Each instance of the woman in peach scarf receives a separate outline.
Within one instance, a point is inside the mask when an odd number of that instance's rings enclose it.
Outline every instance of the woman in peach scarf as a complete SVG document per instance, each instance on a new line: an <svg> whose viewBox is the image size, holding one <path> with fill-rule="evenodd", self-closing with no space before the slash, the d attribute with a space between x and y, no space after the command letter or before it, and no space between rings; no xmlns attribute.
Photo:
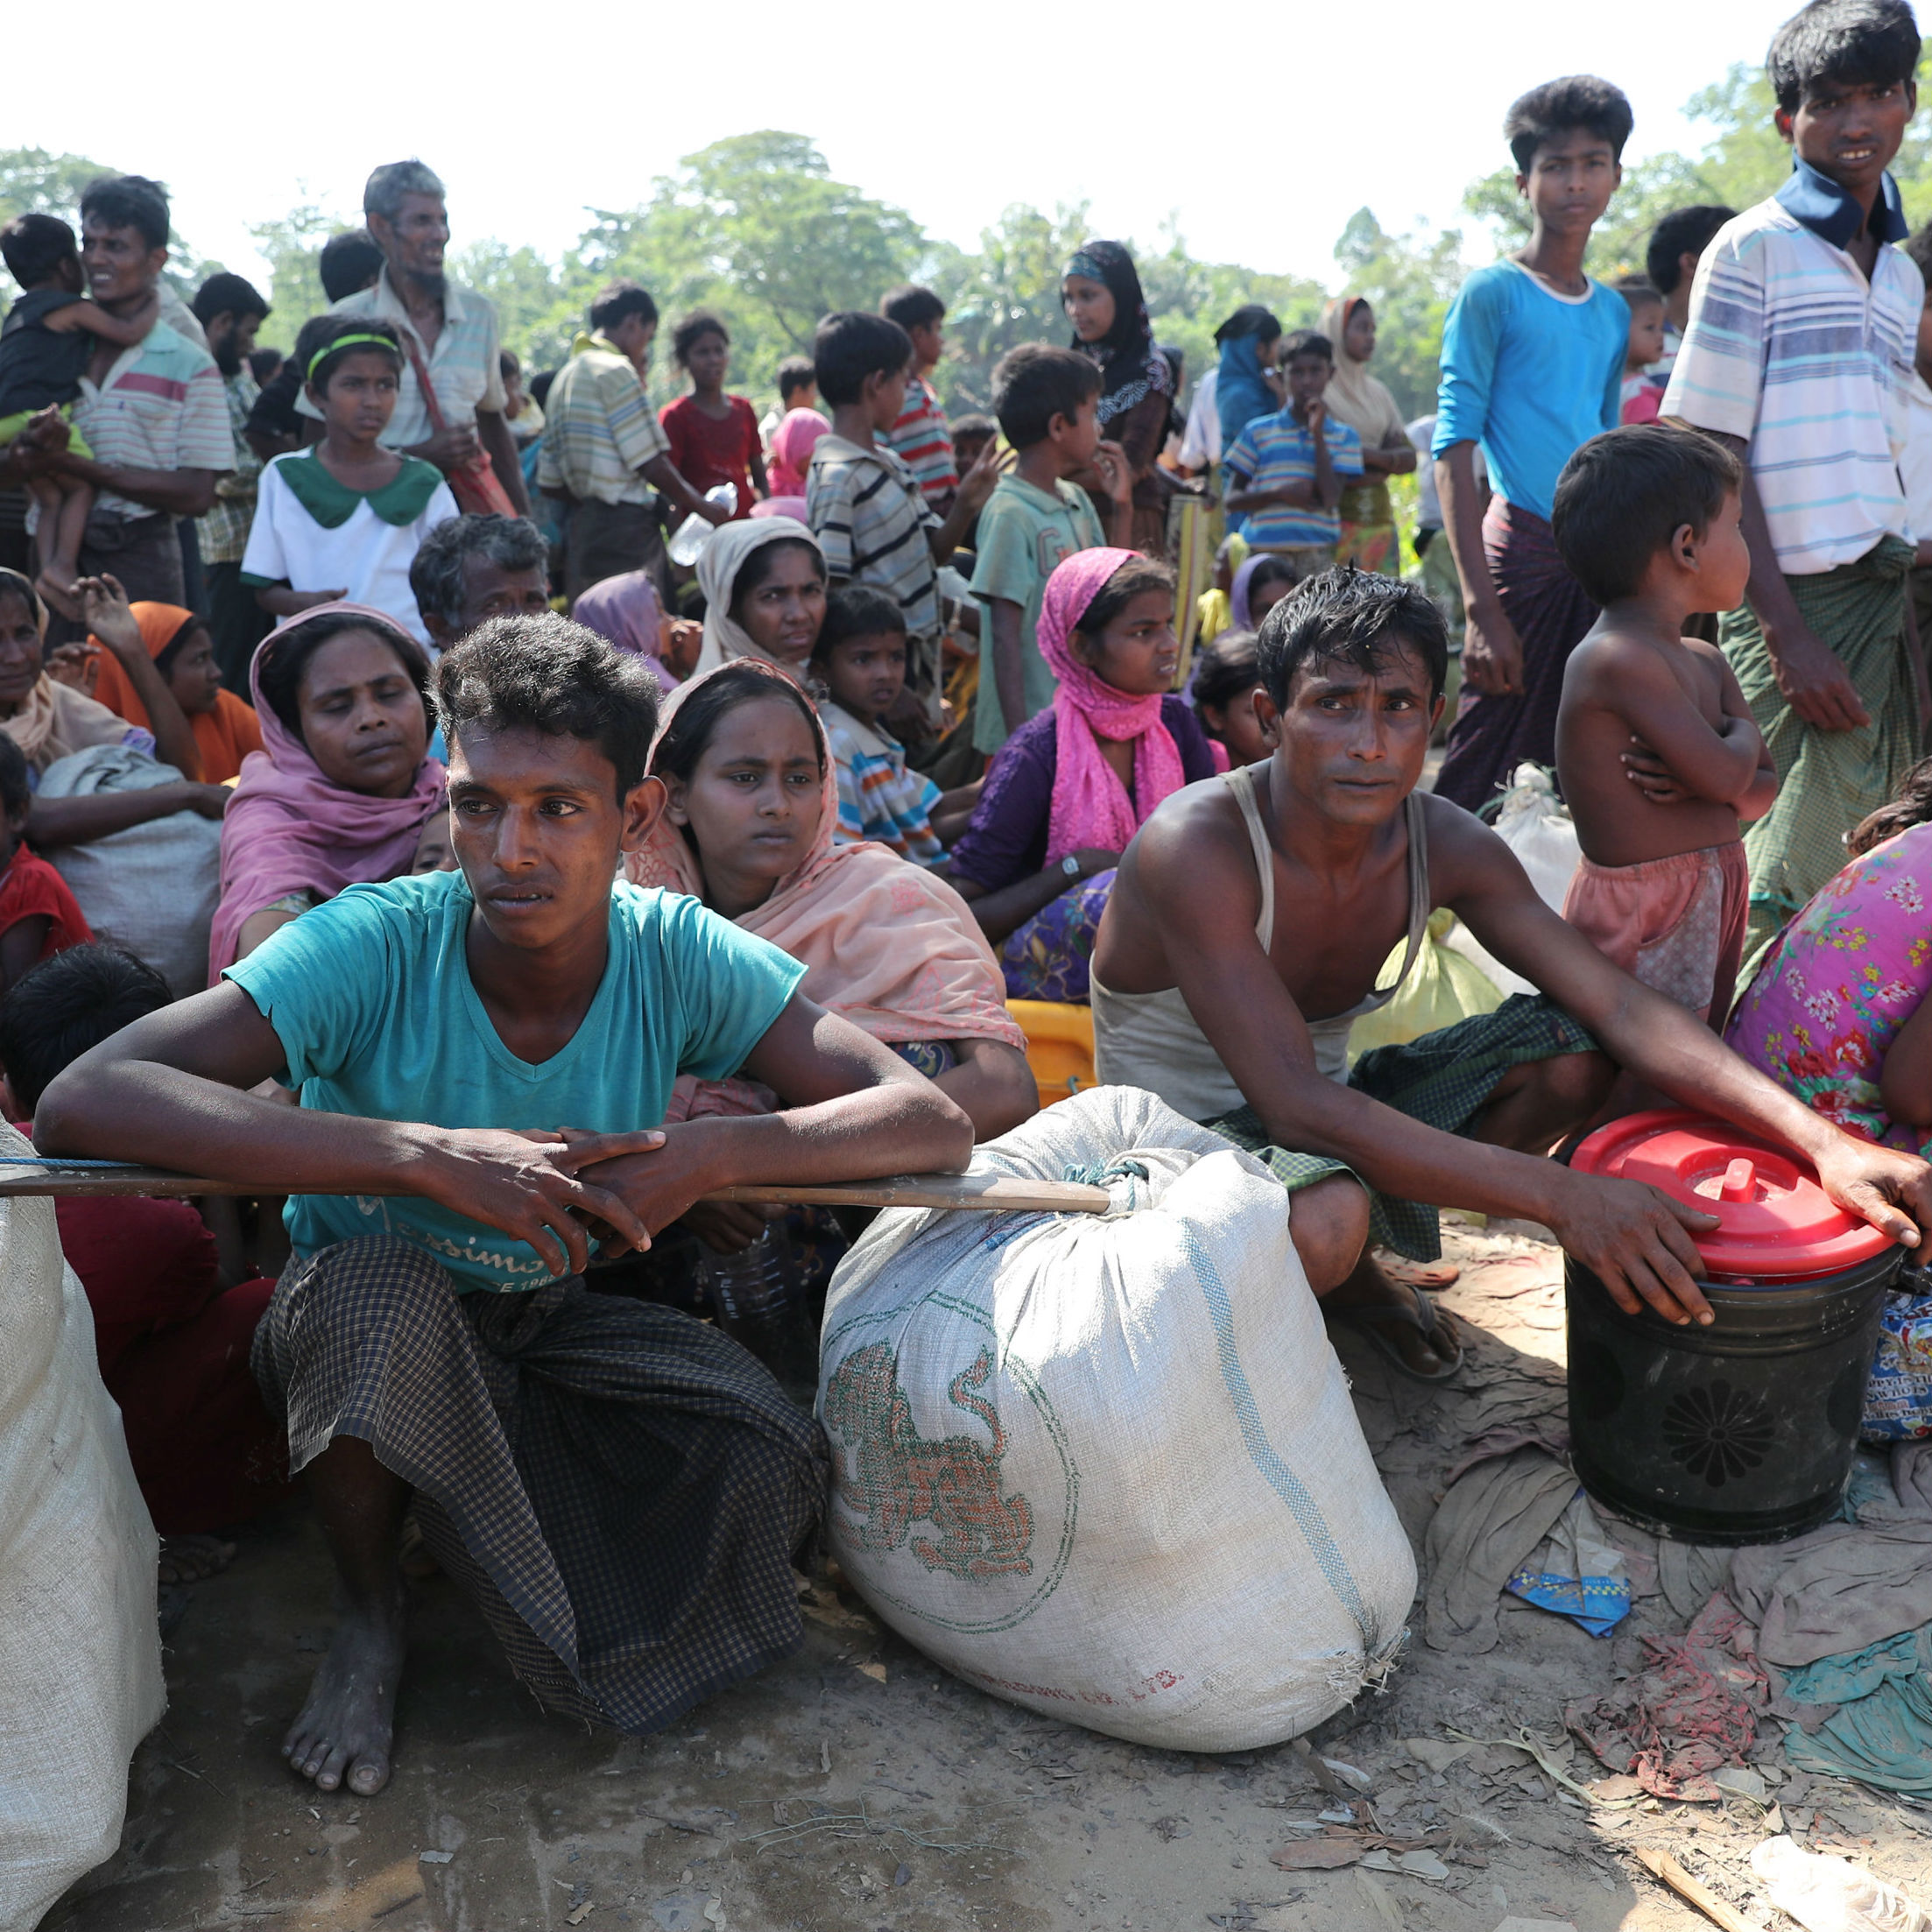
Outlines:
<svg viewBox="0 0 1932 1932"><path fill-rule="evenodd" d="M643 850L625 860L632 883L687 892L795 957L808 968L802 991L888 1043L970 1113L981 1140L1005 1132L1035 1111L1038 1093L1025 1058L1025 1035L1005 1011L1000 967L963 900L946 882L874 843L835 846L836 773L821 725L808 700L775 665L744 658L689 680L667 700L650 766L670 791L670 806ZM752 1089L738 1082L685 1092L673 1103L688 1112L742 1111L760 1104Z"/></svg>

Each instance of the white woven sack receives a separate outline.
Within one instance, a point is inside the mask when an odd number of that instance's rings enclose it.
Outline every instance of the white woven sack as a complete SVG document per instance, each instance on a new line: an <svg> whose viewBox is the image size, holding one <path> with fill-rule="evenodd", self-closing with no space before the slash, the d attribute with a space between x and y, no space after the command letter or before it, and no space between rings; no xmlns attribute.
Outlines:
<svg viewBox="0 0 1932 1932"><path fill-rule="evenodd" d="M1043 1179L1106 1177L1116 1207L1103 1216L892 1210L878 1217L836 1271L826 1309L818 1408L835 1450L832 1540L839 1562L875 1611L910 1642L967 1680L1023 1706L1144 1744L1211 1752L1251 1747L1294 1737L1346 1703L1393 1661L1416 1585L1413 1555L1371 1460L1289 1233L1290 1199L1260 1164L1136 1089L1086 1090L977 1151L974 1170Z"/></svg>
<svg viewBox="0 0 1932 1932"><path fill-rule="evenodd" d="M1521 864L1539 897L1560 915L1572 879L1581 862L1580 843L1568 808L1556 797L1549 772L1527 761L1516 766L1512 786L1504 797L1493 829ZM1471 962L1505 994L1535 994L1540 989L1498 962L1459 921L1442 943Z"/></svg>
<svg viewBox="0 0 1932 1932"><path fill-rule="evenodd" d="M70 1883L112 1855L120 1842L130 1755L166 1707L155 1604L158 1541L128 1458L120 1417L98 1374L91 1312L79 1281L62 1259L51 1199L0 1200L0 1932L30 1932ZM0 1125L0 1153L31 1154L26 1139Z"/></svg>
<svg viewBox="0 0 1932 1932"><path fill-rule="evenodd" d="M44 854L65 878L96 939L128 949L159 971L177 999L203 990L207 984L210 926L220 895L220 821L186 809L83 844L50 849ZM42 776L39 795L44 798L91 796L181 782L177 769L122 746L96 746L54 762Z"/></svg>

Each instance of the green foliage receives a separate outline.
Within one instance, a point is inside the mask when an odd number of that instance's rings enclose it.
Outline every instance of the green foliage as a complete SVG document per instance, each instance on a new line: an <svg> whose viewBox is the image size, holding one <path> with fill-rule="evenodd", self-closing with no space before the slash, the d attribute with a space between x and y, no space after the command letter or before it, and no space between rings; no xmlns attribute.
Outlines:
<svg viewBox="0 0 1932 1932"><path fill-rule="evenodd" d="M1336 260L1346 272L1346 293L1364 296L1374 309L1378 336L1373 370L1390 389L1407 420L1433 411L1443 322L1464 274L1460 230L1416 231L1406 236L1391 236L1382 229L1371 210L1364 207L1350 218L1336 249Z"/></svg>
<svg viewBox="0 0 1932 1932"><path fill-rule="evenodd" d="M67 222L79 234L79 206L83 191L95 180L124 171L82 157L31 148L0 149L0 225L27 213L50 214ZM219 262L203 261L177 232L173 238L166 279L186 300L206 275L221 268ZM17 292L11 277L0 266L0 290L9 302Z"/></svg>

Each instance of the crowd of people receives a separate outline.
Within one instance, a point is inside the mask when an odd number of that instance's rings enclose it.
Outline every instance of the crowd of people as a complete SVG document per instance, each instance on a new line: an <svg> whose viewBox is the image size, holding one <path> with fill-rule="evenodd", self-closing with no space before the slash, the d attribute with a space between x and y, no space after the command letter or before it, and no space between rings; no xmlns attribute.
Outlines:
<svg viewBox="0 0 1932 1932"><path fill-rule="evenodd" d="M836 1257L839 1223L710 1199L727 1187L952 1169L1037 1111L1024 1002L1087 1008L1100 1080L1144 1088L1262 1159L1294 1197L1293 1240L1323 1307L1425 1382L1456 1373L1462 1342L1424 1291L1442 1205L1541 1221L1631 1309L1707 1322L1694 1236L1710 1219L1548 1157L1586 1125L1663 1093L1795 1147L1841 1204L1903 1239L1932 1224L1932 843L1931 702L1915 611L1932 608L1932 229L1910 234L1888 169L1915 109L1919 32L1905 0L1816 0L1778 31L1767 65L1790 176L1754 208L1686 207L1655 225L1643 276L1606 286L1583 266L1633 124L1622 92L1588 75L1534 88L1505 116L1529 239L1466 281L1446 321L1435 411L1409 423L1375 373L1377 316L1347 293L1308 330L1242 306L1189 396L1121 243L1082 243L1061 279L1069 339L1015 348L994 370L992 419L944 415L945 304L918 286L824 319L766 411L732 390L730 320L702 308L669 325L682 395L651 406L658 304L634 281L603 288L562 367L525 377L486 301L448 275L445 187L420 159L380 166L320 266L330 302L279 363L255 345L271 303L236 274L173 294L164 191L133 175L94 182L68 225L30 214L0 234L20 295L0 335L0 488L23 494L22 541L0 574L0 1089L45 1153L152 1162L251 1190L205 1202L68 1201L59 1215L170 1576L201 1576L233 1555L221 1534L304 1485L330 1535L346 1611L284 1755L321 1790L381 1788L402 1661L405 1523L472 1596L546 1704L624 1731L648 1731L800 1642L791 1562L825 1510L826 1438L760 1361L701 1316L707 1271L761 1242ZM1352 1024L1394 999L1443 908L1536 993L1350 1063ZM1560 915L1479 816L1523 762L1553 769L1584 857ZM1420 518L1405 530L1391 480L1414 476Z"/></svg>

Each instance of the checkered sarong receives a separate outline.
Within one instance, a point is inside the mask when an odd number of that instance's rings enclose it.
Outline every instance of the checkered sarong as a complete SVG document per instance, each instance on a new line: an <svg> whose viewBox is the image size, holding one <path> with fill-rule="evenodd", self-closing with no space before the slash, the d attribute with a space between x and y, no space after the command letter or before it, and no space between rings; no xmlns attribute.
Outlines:
<svg viewBox="0 0 1932 1932"><path fill-rule="evenodd" d="M590 1292L575 1277L526 1293L456 1292L451 1276L426 1252L395 1237L343 1242L288 1265L257 1333L251 1365L272 1411L286 1414L292 1474L342 1434L368 1441L381 1463L415 1488L414 1511L432 1555L477 1601L520 1676L550 1709L636 1735L659 1731L702 1700L797 1648L803 1638L789 1558L823 1516L829 1460L823 1434L750 1354L714 1329L675 1310Z"/></svg>
<svg viewBox="0 0 1932 1932"><path fill-rule="evenodd" d="M1546 996L1513 995L1491 1013L1477 1015L1406 1043L1378 1047L1364 1054L1351 1070L1349 1085L1417 1121L1447 1132L1463 1135L1489 1100L1501 1075L1517 1064L1598 1048L1595 1037ZM1263 1160L1289 1193L1336 1174L1353 1174L1354 1170L1337 1158L1288 1151L1273 1144L1256 1111L1245 1105L1204 1125ZM1371 1238L1415 1260L1434 1260L1442 1253L1436 1207L1382 1195L1370 1188Z"/></svg>

